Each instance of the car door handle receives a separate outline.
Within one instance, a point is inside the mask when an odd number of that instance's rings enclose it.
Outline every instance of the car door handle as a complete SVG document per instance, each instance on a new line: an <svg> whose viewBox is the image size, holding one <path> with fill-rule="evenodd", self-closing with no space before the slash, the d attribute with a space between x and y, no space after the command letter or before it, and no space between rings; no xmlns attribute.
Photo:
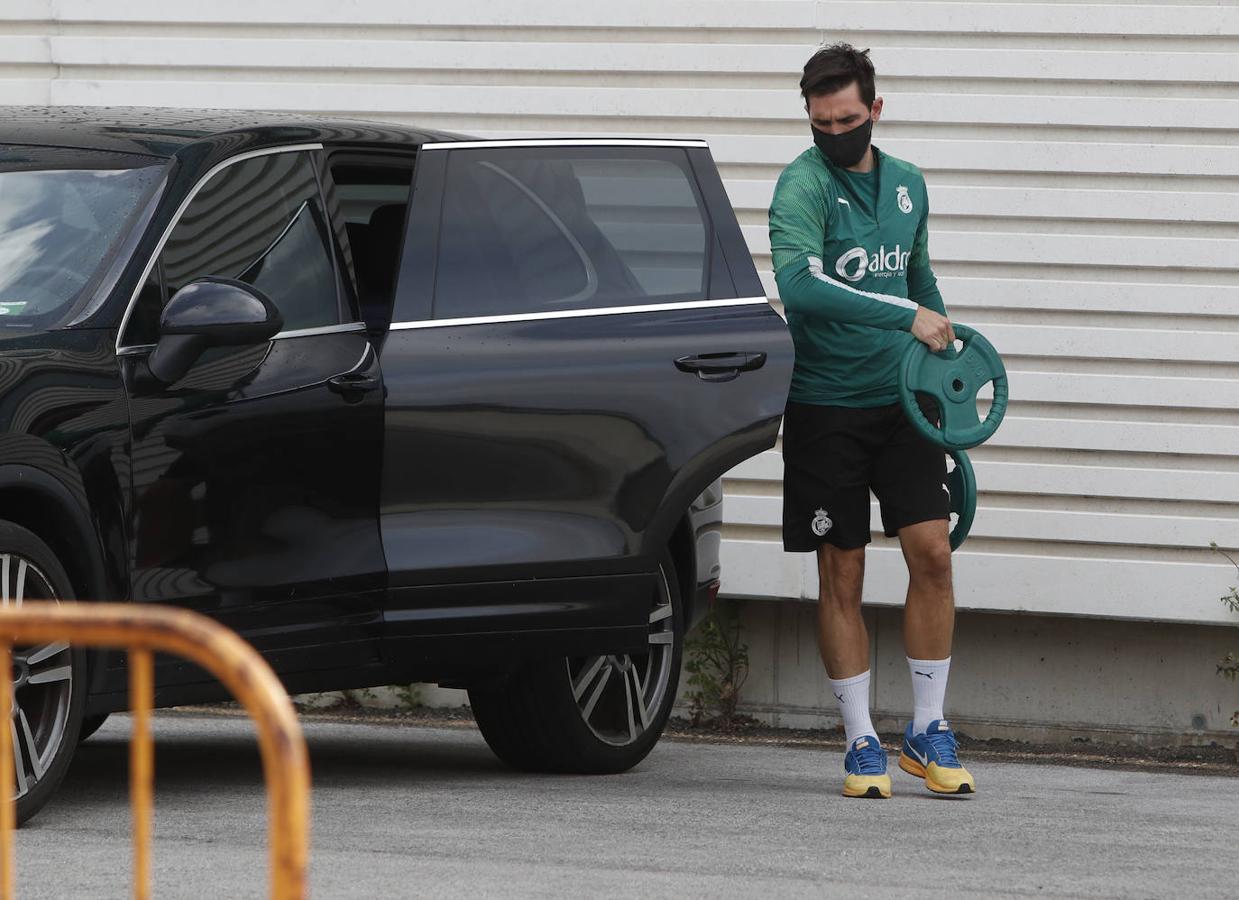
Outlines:
<svg viewBox="0 0 1239 900"><path fill-rule="evenodd" d="M328 379L328 388L332 391L341 395L347 400L359 400L363 394L380 388L382 384L380 376L374 374L353 372L338 375Z"/></svg>
<svg viewBox="0 0 1239 900"><path fill-rule="evenodd" d="M767 355L763 352L719 352L681 357L675 360L675 365L680 371L697 374L702 380L717 382L728 381L738 377L739 373L759 369L764 365Z"/></svg>

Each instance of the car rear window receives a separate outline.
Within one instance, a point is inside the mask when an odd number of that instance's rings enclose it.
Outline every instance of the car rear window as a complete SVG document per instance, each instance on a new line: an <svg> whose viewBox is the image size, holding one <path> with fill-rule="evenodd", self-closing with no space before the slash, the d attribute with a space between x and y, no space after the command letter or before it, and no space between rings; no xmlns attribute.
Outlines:
<svg viewBox="0 0 1239 900"><path fill-rule="evenodd" d="M504 315L702 299L706 296L710 229L685 153L678 148L536 147L449 150L435 286L434 316L441 318Z"/></svg>

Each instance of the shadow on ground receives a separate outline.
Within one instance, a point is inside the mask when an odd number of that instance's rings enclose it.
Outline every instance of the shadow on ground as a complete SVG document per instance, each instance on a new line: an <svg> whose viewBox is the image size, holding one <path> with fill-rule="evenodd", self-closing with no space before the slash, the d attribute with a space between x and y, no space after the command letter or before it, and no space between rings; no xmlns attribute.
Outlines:
<svg viewBox="0 0 1239 900"><path fill-rule="evenodd" d="M494 756L478 736L474 743L445 746L441 740L432 740L416 728L395 728L387 740L361 743L347 734L349 725L339 725L339 733L323 734L320 729L306 735L314 784L383 781L397 788L448 776L507 778L512 773ZM188 736L167 733L156 718L155 765L156 789L159 794L201 790L206 778L213 787L263 785L258 742L235 732L216 735L198 733ZM121 718L81 744L60 793L89 795L108 788L127 791L129 759L128 720ZM200 724L212 719L193 717Z"/></svg>

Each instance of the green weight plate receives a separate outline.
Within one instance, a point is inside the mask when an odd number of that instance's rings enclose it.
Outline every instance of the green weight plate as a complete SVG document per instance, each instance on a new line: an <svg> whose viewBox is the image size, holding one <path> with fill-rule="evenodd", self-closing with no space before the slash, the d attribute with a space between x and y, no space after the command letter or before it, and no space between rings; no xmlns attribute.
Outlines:
<svg viewBox="0 0 1239 900"><path fill-rule="evenodd" d="M950 533L950 546L954 552L966 539L973 523L977 504L977 494L975 474L967 454L962 450L950 450L949 454L955 462L955 467L947 476L947 486L950 497L950 511L956 514L958 518Z"/></svg>
<svg viewBox="0 0 1239 900"><path fill-rule="evenodd" d="M921 341L915 341L905 353L900 363L898 390L904 411L923 436L948 450L963 450L977 446L993 435L1005 414L1008 397L1007 375L1000 356L989 341L969 326L953 324L954 332L964 347L956 355L952 347L934 354ZM994 383L992 404L984 421L979 420L976 397L980 389L988 382ZM917 404L917 393L932 398L939 410L940 425L934 425Z"/></svg>

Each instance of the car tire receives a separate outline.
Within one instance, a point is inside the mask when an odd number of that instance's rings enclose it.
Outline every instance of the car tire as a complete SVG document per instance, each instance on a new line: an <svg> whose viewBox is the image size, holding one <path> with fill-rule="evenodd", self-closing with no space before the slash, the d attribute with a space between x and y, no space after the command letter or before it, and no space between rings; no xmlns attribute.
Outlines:
<svg viewBox="0 0 1239 900"><path fill-rule="evenodd" d="M16 819L18 826L27 821L49 801L66 773L78 743L83 720L87 688L85 652L61 642L42 645L13 647L14 717L10 724L13 739L17 794ZM0 520L0 606L19 605L25 600L73 600L74 594L68 575L52 550L36 534L14 523Z"/></svg>
<svg viewBox="0 0 1239 900"><path fill-rule="evenodd" d="M684 633L684 610L674 563L668 553L660 562L649 615L650 651L642 655L618 654L553 660L531 664L498 680L470 688L469 695L475 719L487 743L500 759L514 768L525 771L589 774L623 773L643 760L657 742L669 717L678 686Z"/></svg>

